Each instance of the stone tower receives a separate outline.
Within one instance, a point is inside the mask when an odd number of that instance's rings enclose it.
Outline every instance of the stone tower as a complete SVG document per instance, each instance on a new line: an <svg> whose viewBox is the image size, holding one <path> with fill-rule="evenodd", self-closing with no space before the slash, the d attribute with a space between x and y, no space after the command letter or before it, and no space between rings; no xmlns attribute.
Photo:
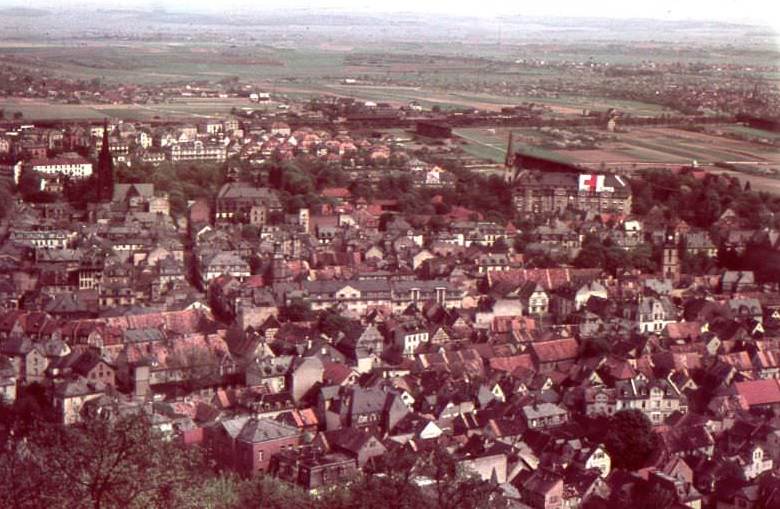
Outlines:
<svg viewBox="0 0 780 509"><path fill-rule="evenodd" d="M97 169L98 202L109 202L113 200L114 183L113 160L109 148L109 132L107 120L105 120L104 125L101 149L99 153Z"/></svg>
<svg viewBox="0 0 780 509"><path fill-rule="evenodd" d="M274 283L285 282L289 282L293 280L293 275L291 272L283 254L281 243L275 243L274 248L274 253L272 259L270 270L270 278Z"/></svg>
<svg viewBox="0 0 780 509"><path fill-rule="evenodd" d="M664 240L662 260L662 273L664 278L671 279L674 283L680 280L680 268L677 237L673 230L667 230L666 235Z"/></svg>
<svg viewBox="0 0 780 509"><path fill-rule="evenodd" d="M301 230L305 233L309 233L310 225L310 213L308 208L300 208L298 215L298 220Z"/></svg>

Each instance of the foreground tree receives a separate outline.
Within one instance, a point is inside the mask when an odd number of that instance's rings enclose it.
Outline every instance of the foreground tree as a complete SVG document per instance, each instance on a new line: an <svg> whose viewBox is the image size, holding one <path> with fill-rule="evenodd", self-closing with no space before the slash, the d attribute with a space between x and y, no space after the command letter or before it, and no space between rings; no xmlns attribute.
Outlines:
<svg viewBox="0 0 780 509"><path fill-rule="evenodd" d="M25 438L11 436L4 444L7 452L0 463L2 493L17 493L28 484L35 486L26 496L18 497L17 501L24 501L29 495L35 498L31 507L103 508L174 507L179 494L184 493L189 482L202 471L200 457L195 451L182 448L178 444L164 440L152 427L147 417L141 413L109 418L104 412L86 417L82 425L67 427L56 424L41 423ZM30 507L11 502L3 507ZM5 475L8 469L17 469L16 475Z"/></svg>
<svg viewBox="0 0 780 509"><path fill-rule="evenodd" d="M437 447L430 455L422 470L433 482L435 497L435 506L439 509L477 509L483 507L500 507L500 502L492 484L465 470L450 453L441 447Z"/></svg>
<svg viewBox="0 0 780 509"><path fill-rule="evenodd" d="M604 442L612 460L612 465L616 468L622 468L630 470L634 470L644 467L659 445L659 437L653 432L651 423L645 415L639 410L632 409L617 412L609 420Z"/></svg>
<svg viewBox="0 0 780 509"><path fill-rule="evenodd" d="M415 481L419 471L420 456L405 448L401 448L374 459L370 465L365 469L365 473L350 485L348 501L345 507L354 508L364 507L415 509L431 508L429 502L424 495L420 487Z"/></svg>

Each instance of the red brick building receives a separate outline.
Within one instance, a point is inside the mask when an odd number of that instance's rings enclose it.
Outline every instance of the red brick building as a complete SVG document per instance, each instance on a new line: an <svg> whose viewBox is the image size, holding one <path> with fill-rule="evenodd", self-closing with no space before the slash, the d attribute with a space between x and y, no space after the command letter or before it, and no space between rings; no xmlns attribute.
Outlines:
<svg viewBox="0 0 780 509"><path fill-rule="evenodd" d="M302 434L299 429L271 419L261 419L251 418L243 426L235 441L236 469L243 474L250 475L259 471L268 472L272 455L296 447L301 443Z"/></svg>

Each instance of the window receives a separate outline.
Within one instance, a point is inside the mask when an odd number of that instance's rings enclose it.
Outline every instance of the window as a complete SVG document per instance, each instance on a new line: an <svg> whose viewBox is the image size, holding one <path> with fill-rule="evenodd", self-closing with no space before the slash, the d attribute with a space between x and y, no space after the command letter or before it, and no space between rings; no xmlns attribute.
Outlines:
<svg viewBox="0 0 780 509"><path fill-rule="evenodd" d="M262 463L264 460L264 451L258 451L257 455L257 459L258 463Z"/></svg>

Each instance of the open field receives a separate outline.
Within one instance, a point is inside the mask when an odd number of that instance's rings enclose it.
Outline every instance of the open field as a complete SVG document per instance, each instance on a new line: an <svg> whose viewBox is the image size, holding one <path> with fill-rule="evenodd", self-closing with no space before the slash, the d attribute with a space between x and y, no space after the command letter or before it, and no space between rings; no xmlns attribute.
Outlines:
<svg viewBox="0 0 780 509"><path fill-rule="evenodd" d="M45 101L33 100L23 100L15 98L7 100L0 97L0 109L4 110L6 118L11 118L14 113L19 112L23 115L22 120L29 120L58 119L71 120L85 120L102 118L101 113L91 105L78 105L56 104L49 103Z"/></svg>
<svg viewBox="0 0 780 509"><path fill-rule="evenodd" d="M771 140L776 140L780 139L780 133L747 127L748 126L733 125L735 126L727 126L723 128L723 130L729 132L757 138L765 138Z"/></svg>
<svg viewBox="0 0 780 509"><path fill-rule="evenodd" d="M452 48L431 44L431 55L407 54L419 50L400 43L379 46L375 43L364 46L332 43L314 45L249 42L238 44L211 42L186 43L179 41L108 41L80 40L66 43L37 43L0 42L0 62L33 74L44 69L59 76L89 81L95 79L110 83L154 85L165 83L201 80L217 81L235 77L264 89L288 89L291 97L303 99L322 94L332 94L400 105L414 100L427 108L475 108L495 111L502 107L531 102L548 106L554 114L564 116L579 115L583 109L603 110L614 107L633 115L657 115L669 110L657 105L634 101L614 100L607 97L525 93L517 90L537 90L540 81L557 81L571 79L561 69L529 68L508 71L506 65L476 55L490 54L490 48L469 47L470 56L446 55ZM355 86L341 84L340 80L349 77L378 81L391 80L395 85ZM502 92L482 93L488 84L494 85L506 82L516 89L511 94ZM210 111L198 110L198 114L219 114L219 110Z"/></svg>
<svg viewBox="0 0 780 509"><path fill-rule="evenodd" d="M689 164L694 160L702 164L711 164L717 162L742 163L780 166L780 152L768 146L711 134L666 127L635 127L624 132L614 133L615 140L599 142L599 149L592 150L566 149L549 150L537 148L537 150L557 155L571 161L586 163L630 164L635 163L666 163ZM502 158L506 147L509 129L475 128L454 130L456 134L472 144L493 149L502 153ZM536 129L527 128L523 129L512 129L516 149L529 150L534 148L546 139L545 133Z"/></svg>
<svg viewBox="0 0 780 509"><path fill-rule="evenodd" d="M299 51L291 49L268 47L260 44L237 47L233 45L200 43L196 44L168 43L163 42L151 43L138 42L119 44L96 44L92 42L85 42L77 45L50 45L10 46L0 47L0 62L9 63L31 71L43 67L63 76L86 80L97 78L111 82L151 84L198 79L216 80L236 76L248 80L274 79L282 77L303 78L341 72L343 63L342 52L322 51L315 48Z"/></svg>
<svg viewBox="0 0 780 509"><path fill-rule="evenodd" d="M601 152L605 152L605 160L612 160L625 156L625 161L640 162L663 162L688 164L695 160L702 164L711 164L717 162L780 165L780 153L771 147L715 135L672 128L653 127L655 128L633 128L626 132L617 134L617 142L603 143Z"/></svg>
<svg viewBox="0 0 780 509"><path fill-rule="evenodd" d="M631 101L618 101L612 102L607 99L581 98L564 98L504 97L486 94L471 94L426 90L418 87L345 85L334 82L320 82L316 80L306 80L301 83L265 81L258 83L259 89L281 94L292 100L304 100L323 95L350 97L364 101L385 102L397 107L406 105L413 101L428 109L438 107L444 110L471 108L490 111L499 111L502 107L515 106L524 102L531 102L548 105L556 116L579 116L583 108L605 109L609 107L623 107ZM233 107L258 108L244 99L177 99L174 103L109 105L95 104L73 105L50 102L42 99L27 100L0 97L0 107L9 112L21 111L26 119L39 120L56 118L71 119L89 119L103 116L106 109L111 111L110 115L129 120L149 120L157 116L164 118L172 117L197 116L206 117L224 115ZM635 114L659 114L663 109L653 110L653 106L636 103Z"/></svg>
<svg viewBox="0 0 780 509"><path fill-rule="evenodd" d="M196 118L225 117L234 108L255 110L265 108L274 108L277 103L271 102L259 105L242 98L218 99L200 99L196 98L165 103L153 104L88 104L74 105L48 102L44 100L30 100L14 98L7 99L0 97L0 109L4 109L6 118L11 118L15 112L21 112L24 120L36 121L47 120L92 120L110 117L125 120L137 120L141 121Z"/></svg>
<svg viewBox="0 0 780 509"><path fill-rule="evenodd" d="M674 168L690 164L695 160L704 168L717 173L725 173L737 176L744 181L750 181L754 189L780 193L780 179L738 171L727 170L712 166L715 162L726 162L742 168L754 168L758 170L777 169L780 176L780 152L768 146L714 135L672 128L650 127L644 128L633 128L628 132L616 133L615 141L599 142L600 148L595 150L548 150L537 147L544 139L545 134L536 129L512 129L515 148L525 153L594 168L606 168L620 170L629 170L656 167ZM461 147L471 155L495 162L503 162L505 155L509 129L470 128L453 131L465 142Z"/></svg>
<svg viewBox="0 0 780 509"><path fill-rule="evenodd" d="M476 157L480 157L495 162L504 162L506 155L509 129L503 128L496 129L488 128L465 128L453 130L454 134L466 142L462 147L464 151ZM535 146L539 142L541 135L538 131L531 129L512 129L515 149L529 155L547 158L563 162L574 162L573 158L568 155Z"/></svg>
<svg viewBox="0 0 780 509"><path fill-rule="evenodd" d="M620 133L618 142L604 144L603 150L593 151L558 151L567 154L580 164L596 168L604 167L625 170L638 169L648 167L666 167L673 168L688 164L695 160L707 171L718 174L726 174L738 177L743 184L748 180L754 190L780 194L780 179L741 171L733 171L713 166L715 162L726 162L739 167L766 170L777 169L780 176L780 152L767 146L714 135L669 128L636 128L627 133Z"/></svg>

